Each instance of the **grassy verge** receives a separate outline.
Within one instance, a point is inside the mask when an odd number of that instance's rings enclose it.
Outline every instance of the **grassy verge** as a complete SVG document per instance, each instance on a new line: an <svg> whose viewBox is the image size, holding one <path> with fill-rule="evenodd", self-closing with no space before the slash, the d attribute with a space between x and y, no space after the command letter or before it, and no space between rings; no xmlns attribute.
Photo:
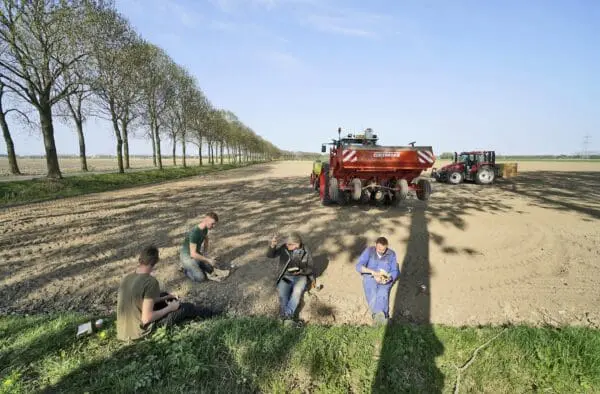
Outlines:
<svg viewBox="0 0 600 394"><path fill-rule="evenodd" d="M216 392L229 393L260 392L322 392L333 393L362 392L453 392L458 367L465 364L476 348L504 330L496 327L470 328L391 326L387 329L355 326L308 326L304 328L284 328L277 321L265 318L225 318L193 323L169 331L159 330L151 338L132 344L116 341L114 322L109 322L104 330L84 338L75 338L77 324L86 321L85 317L71 314L59 316L0 317L0 392L47 392ZM539 329L523 327L509 327L495 340L481 350L470 366L461 373L460 392L600 392L600 331L585 328Z"/></svg>
<svg viewBox="0 0 600 394"><path fill-rule="evenodd" d="M254 163L246 163L242 165L229 164L209 166L198 166L166 168L162 170L137 171L123 174L115 173L90 174L66 177L60 180L38 179L16 181L0 182L0 206L41 201L51 199L76 196L91 193L100 192L167 181L245 166Z"/></svg>

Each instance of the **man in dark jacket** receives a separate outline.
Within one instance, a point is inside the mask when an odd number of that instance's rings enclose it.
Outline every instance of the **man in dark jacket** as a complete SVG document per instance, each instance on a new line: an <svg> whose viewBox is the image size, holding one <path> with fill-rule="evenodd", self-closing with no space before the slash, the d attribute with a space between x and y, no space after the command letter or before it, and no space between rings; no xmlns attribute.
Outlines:
<svg viewBox="0 0 600 394"><path fill-rule="evenodd" d="M296 233L291 233L287 238L284 244L277 246L277 237L272 238L266 257L273 258L279 257L280 273L276 284L279 292L280 311L280 315L284 320L284 324L289 325L293 325L293 318L302 296L308 284L314 280L313 273L313 260L310 252L303 243L300 235Z"/></svg>

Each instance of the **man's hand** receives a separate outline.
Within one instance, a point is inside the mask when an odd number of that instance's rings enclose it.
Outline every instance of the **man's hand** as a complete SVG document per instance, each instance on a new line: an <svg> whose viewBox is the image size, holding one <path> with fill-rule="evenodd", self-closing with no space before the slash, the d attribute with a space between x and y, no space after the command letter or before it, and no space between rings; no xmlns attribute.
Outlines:
<svg viewBox="0 0 600 394"><path fill-rule="evenodd" d="M277 244L278 241L277 236L273 236L273 237L270 242L270 246L273 248L275 248Z"/></svg>
<svg viewBox="0 0 600 394"><path fill-rule="evenodd" d="M170 293L165 297L165 301L176 300L178 300L178 298L176 294Z"/></svg>
<svg viewBox="0 0 600 394"><path fill-rule="evenodd" d="M167 309L168 307L171 312L178 310L180 306L180 302L177 300L175 300L168 303Z"/></svg>

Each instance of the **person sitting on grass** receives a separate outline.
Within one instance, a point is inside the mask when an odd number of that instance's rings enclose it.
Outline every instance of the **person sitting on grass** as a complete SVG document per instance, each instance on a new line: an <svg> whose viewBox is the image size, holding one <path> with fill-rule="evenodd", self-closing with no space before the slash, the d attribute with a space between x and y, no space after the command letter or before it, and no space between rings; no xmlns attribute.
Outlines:
<svg viewBox="0 0 600 394"><path fill-rule="evenodd" d="M221 281L229 275L229 270L221 270L215 267L217 260L207 257L209 244L208 231L214 228L219 219L216 213L208 212L199 224L194 225L190 231L185 235L180 252L180 261L186 276L193 281L197 282L201 282L206 280Z"/></svg>
<svg viewBox="0 0 600 394"><path fill-rule="evenodd" d="M388 241L385 237L381 237L376 240L375 246L367 247L360 256L355 268L363 277L363 284L365 296L375 324L386 324L389 318L389 296L392 286L399 276L400 271L395 252L388 248Z"/></svg>
<svg viewBox="0 0 600 394"><path fill-rule="evenodd" d="M280 317L283 319L286 326L290 326L294 325L294 316L307 285L314 280L313 269L313 261L311 253L303 243L300 235L296 233L291 233L287 238L284 244L277 246L278 238L273 236L267 252L267 258L274 258L279 257L279 265L281 270L276 283L279 295L280 311Z"/></svg>
<svg viewBox="0 0 600 394"><path fill-rule="evenodd" d="M190 303L180 302L176 295L160 291L159 283L153 275L154 269L159 260L159 252L156 246L150 245L142 250L139 257L137 269L123 278L118 289L117 312L117 339L122 340L135 340L149 335L154 328L158 326L170 327L187 319L196 317L205 318L214 316L218 313L206 308L202 308Z"/></svg>

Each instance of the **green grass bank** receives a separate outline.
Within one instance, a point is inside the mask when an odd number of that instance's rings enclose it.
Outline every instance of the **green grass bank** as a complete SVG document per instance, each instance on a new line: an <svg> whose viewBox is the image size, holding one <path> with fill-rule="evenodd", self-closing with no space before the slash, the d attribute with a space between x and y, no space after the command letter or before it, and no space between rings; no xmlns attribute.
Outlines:
<svg viewBox="0 0 600 394"><path fill-rule="evenodd" d="M588 328L471 327L467 328L397 325L386 327L308 325L302 328L287 328L270 318L222 318L201 322L192 322L169 331L159 330L150 338L132 344L122 343L115 338L114 316L110 317L103 330L83 338L76 338L77 325L86 321L86 316L67 314L48 316L12 316L0 318L0 389L4 393L38 392L142 392L163 393L178 392L245 393L259 392L280 393L344 393L453 392L461 366L459 392L497 393L534 392L587 393L600 391L600 331Z"/></svg>

